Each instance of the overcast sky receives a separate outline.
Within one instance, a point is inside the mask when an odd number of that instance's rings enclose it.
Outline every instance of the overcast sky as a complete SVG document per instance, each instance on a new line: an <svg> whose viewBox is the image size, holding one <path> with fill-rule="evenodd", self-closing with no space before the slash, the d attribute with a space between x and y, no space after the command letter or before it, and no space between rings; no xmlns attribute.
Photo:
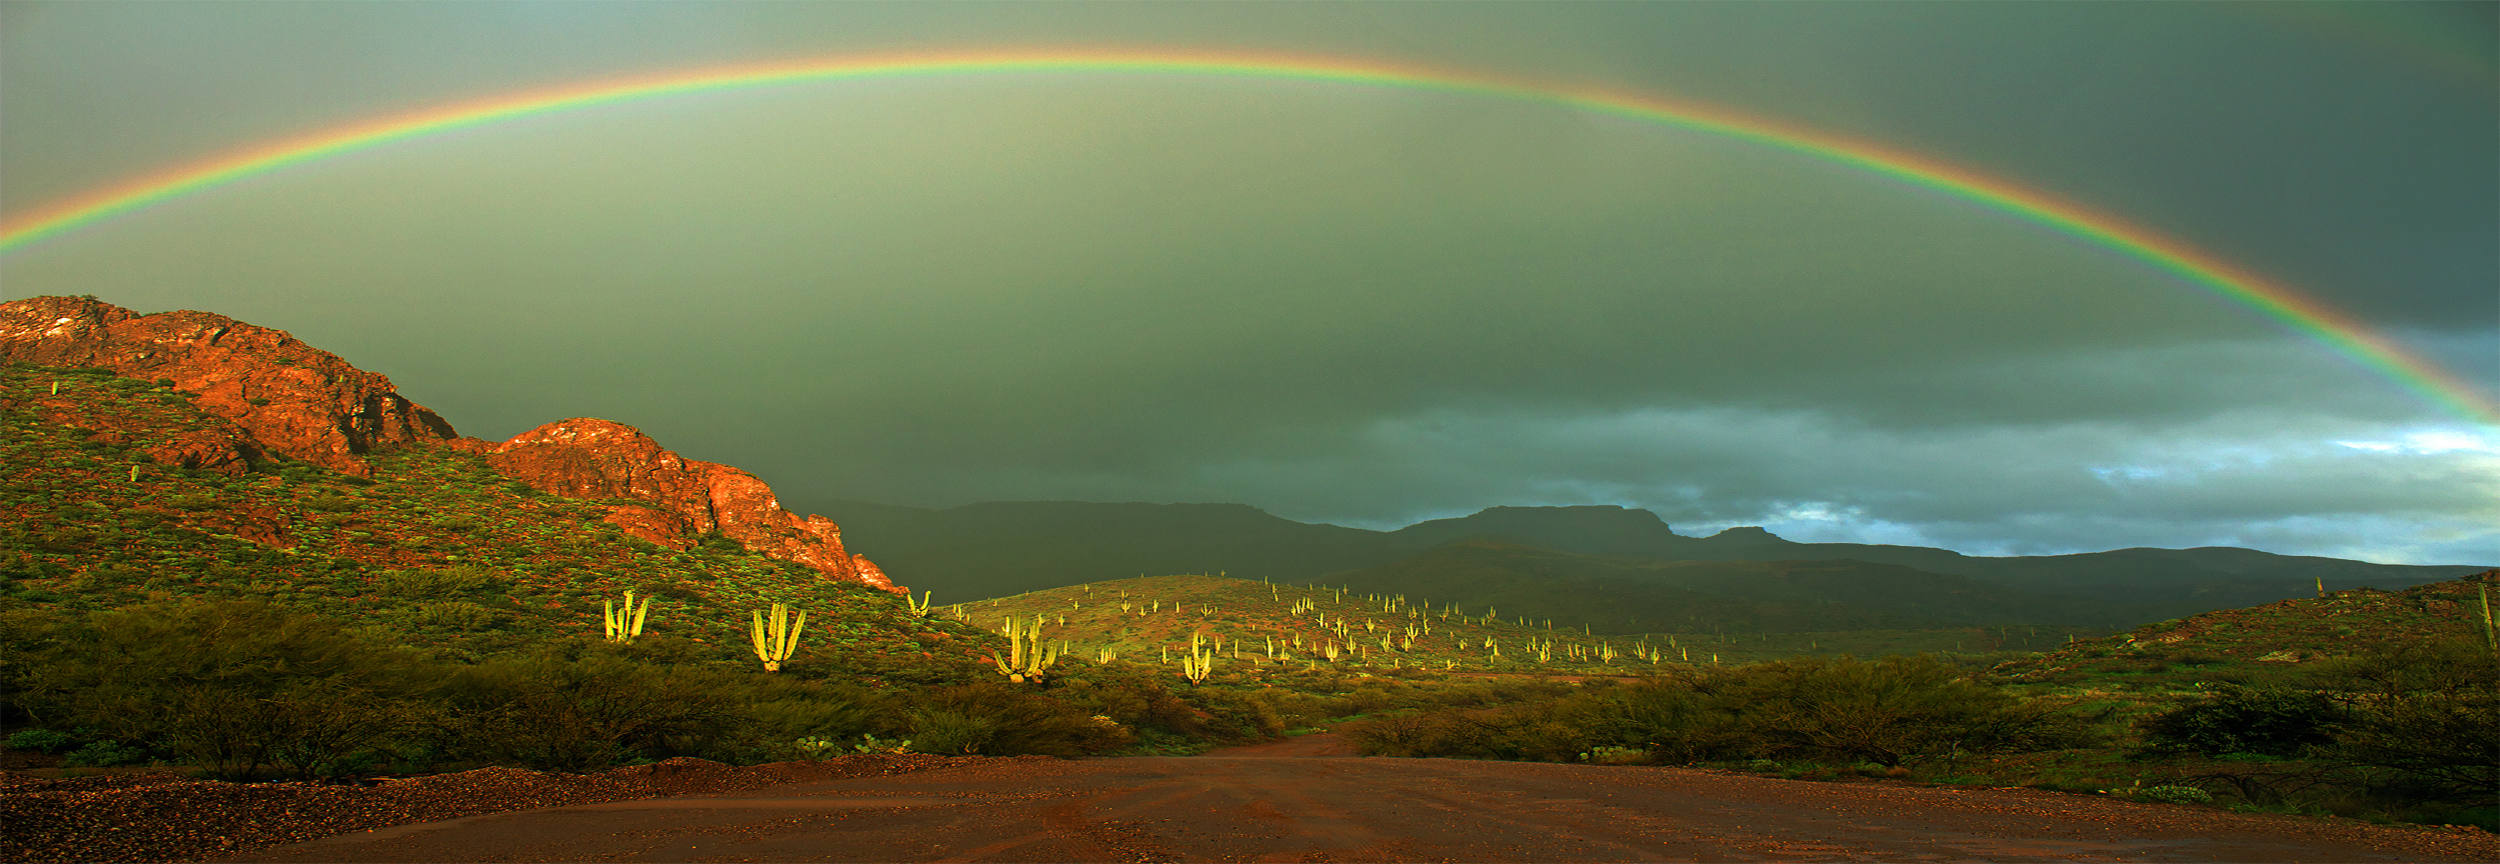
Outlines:
<svg viewBox="0 0 2500 864"><path fill-rule="evenodd" d="M0 297L83 293L138 310L202 309L285 330L384 375L470 435L498 439L572 415L630 422L686 455L755 470L788 499L842 498L932 507L995 500L1243 502L1288 518L1383 528L1500 505L1605 503L1650 508L1688 535L1755 523L1794 539L1913 543L1995 555L2220 544L2393 562L2500 564L2500 429L2448 412L2302 335L2107 250L1947 196L1797 154L1530 102L1337 84L1117 73L1025 73L824 83L625 103L469 129L299 166L97 224L0 258ZM0 2L0 214L228 151L375 117L546 86L739 63L902 51L1064 47L1285 51L1657 93L1873 141L2082 202L2300 288L2491 393L2500 385L2500 88L2494 4L1230 3L52 3Z"/></svg>

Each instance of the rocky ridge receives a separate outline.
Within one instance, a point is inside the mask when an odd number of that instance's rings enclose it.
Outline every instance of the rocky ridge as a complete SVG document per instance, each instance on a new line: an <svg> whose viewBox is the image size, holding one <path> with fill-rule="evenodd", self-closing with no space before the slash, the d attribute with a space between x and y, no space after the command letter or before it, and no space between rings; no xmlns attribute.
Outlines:
<svg viewBox="0 0 2500 864"><path fill-rule="evenodd" d="M235 424L235 430L196 436L152 454L161 463L233 473L247 471L250 458L266 453L279 454L353 476L370 477L371 469L360 455L371 450L445 441L457 435L437 414L400 396L387 377L354 368L334 354L311 347L287 333L204 312L182 311L145 315L83 297L37 297L0 304L0 360L55 366L106 368L123 377L163 381L190 394L201 409Z"/></svg>
<svg viewBox="0 0 2500 864"><path fill-rule="evenodd" d="M765 482L735 467L683 458L628 425L583 417L551 423L501 443L460 437L442 417L400 395L387 377L358 368L287 333L204 312L180 311L143 315L88 297L38 297L0 303L0 361L106 369L121 377L164 382L185 393L200 410L225 422L154 442L144 451L156 464L237 475L250 472L253 460L279 455L356 477L373 476L365 454L405 447L444 447L484 455L498 471L544 492L609 502L606 520L628 534L681 551L705 533L732 538L767 556L804 565L832 579L902 592L874 563L845 551L837 524L820 516L801 517L784 509ZM46 420L95 430L94 438L108 442L118 434L109 418L61 416Z"/></svg>
<svg viewBox="0 0 2500 864"><path fill-rule="evenodd" d="M501 473L545 492L582 499L628 499L653 506L610 504L607 521L636 536L679 550L691 547L695 535L720 534L772 557L803 564L831 576L900 592L873 562L845 551L837 524L821 516L800 517L782 508L769 486L748 472L730 466L683 458L633 427L596 418L573 418L542 426L485 449L489 463Z"/></svg>

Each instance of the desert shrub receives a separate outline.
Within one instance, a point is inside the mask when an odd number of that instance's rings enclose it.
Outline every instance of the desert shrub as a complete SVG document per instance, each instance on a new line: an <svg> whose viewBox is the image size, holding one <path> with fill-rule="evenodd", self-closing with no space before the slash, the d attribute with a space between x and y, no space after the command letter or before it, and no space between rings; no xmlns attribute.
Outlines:
<svg viewBox="0 0 2500 864"><path fill-rule="evenodd" d="M106 739L89 743L65 755L61 763L66 767L108 767L143 764L151 760L145 747L120 745L116 740Z"/></svg>
<svg viewBox="0 0 2500 864"><path fill-rule="evenodd" d="M2146 788L2132 795L2138 800L2154 803L2187 804L2203 804L2212 802L2214 795L2202 789L2188 786L2167 785Z"/></svg>
<svg viewBox="0 0 2500 864"><path fill-rule="evenodd" d="M610 656L587 655L576 658L544 654L498 658L461 670L444 686L448 740L455 751L481 760L548 770L581 772L609 765L634 756L657 757L699 750L720 738L736 719L720 674L680 668L646 666Z"/></svg>
<svg viewBox="0 0 2500 864"><path fill-rule="evenodd" d="M356 499L330 492L325 492L308 497L302 501L302 506L310 510L334 513L350 511L357 507Z"/></svg>
<svg viewBox="0 0 2500 864"><path fill-rule="evenodd" d="M2213 755L2247 753L2275 756L2292 756L2334 743L2333 729L2345 713L2333 698L2323 692L2285 689L2255 689L2226 685L2202 700L2147 717L2140 722L2148 744L2154 750L2190 751Z"/></svg>
<svg viewBox="0 0 2500 864"><path fill-rule="evenodd" d="M1847 763L1870 762L1890 768L1912 759L1961 752L1995 752L2063 746L2079 734L2073 723L2046 707L2022 701L1998 689L1969 680L1934 658L1889 656L1870 662L1824 658L1807 658L1757 665L1699 681L1696 688L1708 701L1692 748L1722 758L1813 758Z"/></svg>
<svg viewBox="0 0 2500 864"><path fill-rule="evenodd" d="M497 616L492 610L475 603L464 601L418 603L404 614L407 621L418 625L437 626L460 630L482 629L493 622Z"/></svg>
<svg viewBox="0 0 2500 864"><path fill-rule="evenodd" d="M794 746L802 738L855 742L863 735L897 731L907 724L889 699L853 685L802 680L786 675L737 675L717 678L722 694L733 704L732 715L715 736L702 742L682 742L689 754L739 765L813 757Z"/></svg>
<svg viewBox="0 0 2500 864"><path fill-rule="evenodd" d="M2500 791L2500 711L2500 656L2473 642L2454 640L2389 648L2321 670L2318 680L2338 695L2343 709L2331 718L2337 758L2359 765L2396 769L2406 775L2406 782L2388 791L2421 801L2491 801Z"/></svg>
<svg viewBox="0 0 2500 864"><path fill-rule="evenodd" d="M27 729L11 734L5 741L10 749L29 750L45 753L52 753L63 748L73 740L68 734L45 729Z"/></svg>
<svg viewBox="0 0 2500 864"><path fill-rule="evenodd" d="M1953 754L2070 746L2082 733L2078 724L2048 705L2024 702L1997 689L1970 681L1948 664L1929 658L1889 657L1869 662L1829 658L1807 658L1616 685L1600 682L1554 698L1483 708L1438 708L1414 715L1379 718L1348 729L1348 735L1369 754L1462 756L1479 758L1569 760L1600 747L1643 749L1666 761L1773 759L1895 767L1904 762Z"/></svg>
<svg viewBox="0 0 2500 864"><path fill-rule="evenodd" d="M145 741L218 777L250 777L288 747L310 752L330 746L304 740L325 728L304 713L317 709L335 714L378 708L376 702L398 699L423 686L425 677L410 655L343 633L330 621L257 603L232 601L138 606L54 622L42 631L52 642L51 651L27 658L16 680L20 709L49 728L90 728L117 741ZM316 767L329 761L318 757L298 762Z"/></svg>
<svg viewBox="0 0 2500 864"><path fill-rule="evenodd" d="M1276 722L1286 730L1315 727L1328 720L1354 713L1351 705L1341 698L1272 687L1253 692L1249 698L1265 707L1266 712L1276 718Z"/></svg>
<svg viewBox="0 0 2500 864"><path fill-rule="evenodd" d="M1393 714L1346 725L1345 734L1367 755L1420 756L1543 761L1569 761L1594 746L1586 730L1572 725L1551 701L1485 708L1447 709L1411 714Z"/></svg>
<svg viewBox="0 0 2500 864"><path fill-rule="evenodd" d="M1088 715L1102 715L1123 726L1165 737L1199 742L1256 740L1281 735L1289 728L1286 717L1258 693L1244 693L1215 686L1191 687L1171 673L1154 674L1141 667L1120 666L1110 667L1080 667L1060 679L1046 694ZM1341 705L1343 700L1326 700Z"/></svg>
<svg viewBox="0 0 2500 864"><path fill-rule="evenodd" d="M261 735L269 744L262 758L303 780L340 774L368 756L387 756L410 735L440 722L438 712L428 703L331 681L313 681L294 686L263 701Z"/></svg>
<svg viewBox="0 0 2500 864"><path fill-rule="evenodd" d="M476 594L494 587L499 581L495 574L483 568L467 565L430 570L405 570L383 571L378 580L384 594L411 599L447 598Z"/></svg>
<svg viewBox="0 0 2500 864"><path fill-rule="evenodd" d="M993 730L978 751L988 755L1014 755L1029 754L1076 756L1109 751L1128 743L1127 736L1115 727L1100 723L1077 706L1003 683L984 682L926 691L913 700L914 718L953 725L959 735L969 726L986 723ZM923 731L914 729L914 749L923 748Z"/></svg>
<svg viewBox="0 0 2500 864"><path fill-rule="evenodd" d="M994 721L959 711L937 708L924 708L911 711L910 732L913 750L920 752L947 755L968 755L985 753L998 733Z"/></svg>
<svg viewBox="0 0 2500 864"><path fill-rule="evenodd" d="M430 524L437 530L451 533L460 534L471 532L481 527L481 523L474 518L464 515L454 515L433 519Z"/></svg>

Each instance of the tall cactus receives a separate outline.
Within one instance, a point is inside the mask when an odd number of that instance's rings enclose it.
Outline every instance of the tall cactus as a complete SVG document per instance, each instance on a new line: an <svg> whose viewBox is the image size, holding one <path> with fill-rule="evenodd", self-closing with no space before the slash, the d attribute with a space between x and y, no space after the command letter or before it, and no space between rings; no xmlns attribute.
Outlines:
<svg viewBox="0 0 2500 864"><path fill-rule="evenodd" d="M924 590L922 597L915 601L906 593L905 598L910 611L915 616L924 617L928 616L930 611L930 598L934 591Z"/></svg>
<svg viewBox="0 0 2500 864"><path fill-rule="evenodd" d="M2477 584L2483 621L2486 633L2487 649L2496 654L2500 654L2500 630L2496 630L2488 594L2488 582Z"/></svg>
<svg viewBox="0 0 2500 864"><path fill-rule="evenodd" d="M636 592L628 589L624 594L624 608L619 610L613 601L603 600L603 619L607 641L628 644L640 636L647 616L650 598L644 598L638 609L634 601Z"/></svg>
<svg viewBox="0 0 2500 864"><path fill-rule="evenodd" d="M806 619L806 612L799 612L794 623L788 619L788 609L785 604L776 603L771 606L771 617L769 629L763 610L752 611L751 636L754 650L767 672L777 672L782 662L788 660L794 652Z"/></svg>
<svg viewBox="0 0 2500 864"><path fill-rule="evenodd" d="M1037 615L1033 622L1025 624L1012 617L1005 618L999 631L1007 640L1009 649L1005 658L993 654L990 658L1002 675L1017 683L1040 680L1044 671L1056 664L1064 646L1045 646L1040 637L1042 619ZM1104 656L1100 662L1107 662L1110 657Z"/></svg>
<svg viewBox="0 0 2500 864"><path fill-rule="evenodd" d="M1183 657L1181 675L1195 685L1203 682L1211 672L1214 655L1212 650L1193 640L1192 649Z"/></svg>

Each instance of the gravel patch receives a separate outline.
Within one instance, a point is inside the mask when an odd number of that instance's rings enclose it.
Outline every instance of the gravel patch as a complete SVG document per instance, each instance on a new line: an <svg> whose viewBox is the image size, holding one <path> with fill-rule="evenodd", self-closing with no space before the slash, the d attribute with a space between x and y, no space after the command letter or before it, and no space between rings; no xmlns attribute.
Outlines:
<svg viewBox="0 0 2500 864"><path fill-rule="evenodd" d="M242 784L188 779L172 774L122 775L50 780L0 770L0 861L37 863L90 861L131 862L196 861L364 830L517 810L750 789L797 782L904 774L984 761L984 757L865 753L819 762L789 762L743 767L685 757L587 775L560 774L501 767L378 782L368 786L297 783Z"/></svg>

